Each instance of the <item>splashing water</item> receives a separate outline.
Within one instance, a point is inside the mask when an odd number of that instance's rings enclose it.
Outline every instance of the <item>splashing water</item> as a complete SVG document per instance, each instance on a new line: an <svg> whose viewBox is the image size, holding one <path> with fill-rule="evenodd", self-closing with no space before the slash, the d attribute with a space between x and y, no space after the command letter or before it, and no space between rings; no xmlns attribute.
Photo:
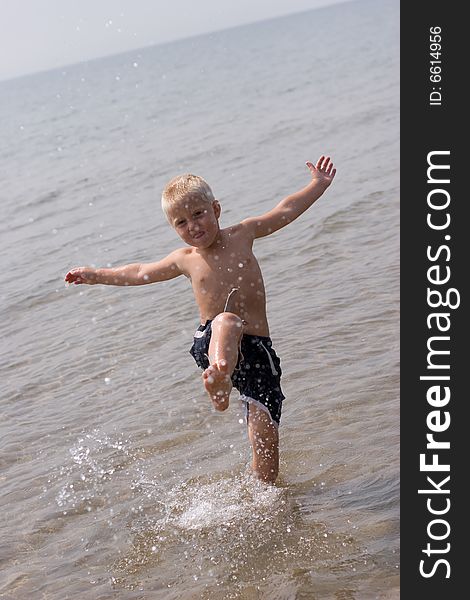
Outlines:
<svg viewBox="0 0 470 600"><path fill-rule="evenodd" d="M106 485L116 473L123 470L127 465L135 462L137 457L130 452L131 444L122 434L112 436L97 428L88 433L84 433L69 450L69 460L59 468L58 475L53 475L61 484L55 498L58 507L62 509L66 515L68 511L80 512L90 512L93 506L102 505L108 500Z"/></svg>
<svg viewBox="0 0 470 600"><path fill-rule="evenodd" d="M201 586L201 593L207 588L229 585L239 590L256 582L269 582L274 571L284 572L294 558L297 564L303 564L306 574L312 567L330 569L332 559L337 564L342 555L353 561L361 559L352 539L328 532L322 523L305 523L299 505L289 496L288 489L264 484L247 472L206 477L196 477L178 484L165 491L156 483L146 480L142 488L147 503L153 510L143 510L147 514L133 522L131 529L133 537L130 548L113 566L113 582L115 586L131 589L142 586L146 574L155 570L166 573L164 580L169 588L181 585L182 572ZM177 575L174 564L180 564Z"/></svg>
<svg viewBox="0 0 470 600"><path fill-rule="evenodd" d="M223 479L193 487L189 484L185 483L172 489L167 499L168 515L175 525L184 530L199 530L212 527L231 526L254 517L262 517L268 507L282 513L285 502L282 489L264 485L248 475L228 480Z"/></svg>
<svg viewBox="0 0 470 600"><path fill-rule="evenodd" d="M82 543L89 549L95 544L97 549L108 543L115 551L109 554L108 579L114 589L144 589L148 585L168 588L168 599L173 597L170 591L188 587L188 580L198 587L198 597L205 598L208 590L232 589L235 597L252 586L274 586L271 594L275 592L275 573L288 572L292 563L296 564L296 578L308 580L315 574L316 581L331 578L333 565L336 573L354 571L357 564L369 557L350 537L328 531L322 523L307 521L300 506L286 487L266 485L258 480L249 472L224 472L174 481L158 478L142 450L121 434L111 434L95 429L88 433L83 433L70 448L64 465L57 471L55 503L67 517L82 515L83 535Z"/></svg>

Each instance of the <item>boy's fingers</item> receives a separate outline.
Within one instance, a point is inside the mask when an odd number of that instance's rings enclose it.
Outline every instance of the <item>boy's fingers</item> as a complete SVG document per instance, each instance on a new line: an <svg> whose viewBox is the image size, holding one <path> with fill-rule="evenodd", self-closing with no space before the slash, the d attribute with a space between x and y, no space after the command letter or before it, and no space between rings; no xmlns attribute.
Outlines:
<svg viewBox="0 0 470 600"><path fill-rule="evenodd" d="M323 154L318 160L315 166L309 161L306 162L307 167L313 172L315 170L323 171L325 173L330 176L334 176L333 173L336 173L336 168L335 170L334 165L329 156L325 157Z"/></svg>

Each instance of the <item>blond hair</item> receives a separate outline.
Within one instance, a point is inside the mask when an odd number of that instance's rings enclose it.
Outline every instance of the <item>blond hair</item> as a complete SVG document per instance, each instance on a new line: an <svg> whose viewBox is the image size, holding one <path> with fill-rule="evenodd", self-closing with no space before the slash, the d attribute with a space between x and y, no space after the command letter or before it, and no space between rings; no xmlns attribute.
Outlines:
<svg viewBox="0 0 470 600"><path fill-rule="evenodd" d="M161 201L162 205L162 209L168 220L168 214L172 207L177 205L184 200L201 199L205 202L212 203L215 199L211 188L203 178L199 176L191 174L184 174L175 177L168 182L163 191Z"/></svg>

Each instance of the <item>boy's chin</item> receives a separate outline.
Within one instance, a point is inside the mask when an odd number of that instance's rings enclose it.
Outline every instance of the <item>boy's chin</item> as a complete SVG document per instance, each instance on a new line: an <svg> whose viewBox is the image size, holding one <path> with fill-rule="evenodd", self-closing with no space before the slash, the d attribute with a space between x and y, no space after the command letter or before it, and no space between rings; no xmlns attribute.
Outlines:
<svg viewBox="0 0 470 600"><path fill-rule="evenodd" d="M191 246L200 249L205 249L210 247L214 241L215 238L213 239L206 237L208 236L204 236L198 239L193 239L188 242L187 243Z"/></svg>

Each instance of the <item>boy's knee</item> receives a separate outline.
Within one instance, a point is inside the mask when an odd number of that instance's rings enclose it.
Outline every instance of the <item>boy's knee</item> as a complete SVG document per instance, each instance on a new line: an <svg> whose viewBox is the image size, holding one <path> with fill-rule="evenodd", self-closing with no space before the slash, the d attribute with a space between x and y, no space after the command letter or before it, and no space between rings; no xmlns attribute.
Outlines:
<svg viewBox="0 0 470 600"><path fill-rule="evenodd" d="M212 328L215 325L229 327L236 329L241 331L243 326L243 322L241 318L237 315L233 313L229 312L222 312L217 315L214 319L212 323Z"/></svg>

